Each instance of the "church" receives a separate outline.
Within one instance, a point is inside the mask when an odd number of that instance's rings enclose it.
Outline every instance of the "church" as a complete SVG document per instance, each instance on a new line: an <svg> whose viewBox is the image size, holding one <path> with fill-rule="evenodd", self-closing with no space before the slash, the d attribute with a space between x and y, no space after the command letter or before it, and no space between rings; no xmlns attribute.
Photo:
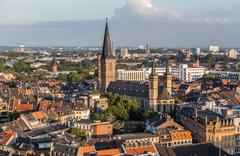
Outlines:
<svg viewBox="0 0 240 156"><path fill-rule="evenodd" d="M109 29L107 20L106 22L105 31L103 44L102 53L98 55L98 75L99 87L102 93L106 92L110 92L114 94L118 94L124 96L137 100L143 109L151 108L156 112L161 112L168 113L172 112L175 108L175 101L172 95L172 75L170 71L169 65L169 61L167 61L166 66L166 71L163 77L163 84L159 84L159 77L156 72L155 68L156 64L154 59L152 65L152 71L149 78L149 82L136 82L116 80L116 57L113 55L112 50Z"/></svg>

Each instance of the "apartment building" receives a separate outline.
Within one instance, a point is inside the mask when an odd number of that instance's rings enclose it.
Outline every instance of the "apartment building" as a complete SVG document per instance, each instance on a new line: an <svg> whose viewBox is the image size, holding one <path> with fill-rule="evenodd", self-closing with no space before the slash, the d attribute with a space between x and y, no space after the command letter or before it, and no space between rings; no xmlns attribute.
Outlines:
<svg viewBox="0 0 240 156"><path fill-rule="evenodd" d="M111 123L107 122L95 121L87 119L87 120L84 119L80 121L74 123L73 127L82 129L83 130L86 132L88 138L97 137L111 136L113 132L113 125Z"/></svg>

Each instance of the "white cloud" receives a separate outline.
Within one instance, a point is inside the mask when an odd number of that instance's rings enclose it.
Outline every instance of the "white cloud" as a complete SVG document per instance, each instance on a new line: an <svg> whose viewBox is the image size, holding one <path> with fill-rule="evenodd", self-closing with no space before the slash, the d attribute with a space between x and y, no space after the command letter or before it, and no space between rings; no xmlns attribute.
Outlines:
<svg viewBox="0 0 240 156"><path fill-rule="evenodd" d="M158 6L154 5L152 2L152 0L128 0L127 4L123 7L117 10L116 10L114 18L119 18L123 17L126 18L130 18L132 17L137 18L156 19L176 19L182 16L181 13L175 10L167 10L163 9Z"/></svg>
<svg viewBox="0 0 240 156"><path fill-rule="evenodd" d="M229 24L235 22L239 22L240 20L239 18L234 18L226 14L225 13L225 12L220 15L219 14L211 15L201 15L201 14L193 16L192 15L188 15L177 10L164 9L159 6L153 4L152 0L128 0L127 4L121 8L117 9L115 14L114 18L118 20L127 19L140 19L167 20L181 22L205 23L210 24L216 23L223 24Z"/></svg>
<svg viewBox="0 0 240 156"><path fill-rule="evenodd" d="M160 18L177 18L181 16L181 15L178 11L172 10L166 10L162 9L159 7L154 5L151 0L129 0L127 5L128 5L130 9L131 9L140 15L141 15L148 18Z"/></svg>

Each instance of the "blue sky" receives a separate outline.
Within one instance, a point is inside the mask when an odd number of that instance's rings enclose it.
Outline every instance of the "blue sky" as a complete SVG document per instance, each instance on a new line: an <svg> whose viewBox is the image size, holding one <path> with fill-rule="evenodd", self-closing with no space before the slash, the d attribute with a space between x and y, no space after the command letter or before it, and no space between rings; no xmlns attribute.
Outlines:
<svg viewBox="0 0 240 156"><path fill-rule="evenodd" d="M51 45L80 46L100 46L102 41L104 18L109 16L112 40L119 46L133 46L142 44L149 40L152 46L167 47L205 47L211 44L218 44L225 47L238 47L240 42L240 1L238 0L0 0L0 45L16 45L20 44Z"/></svg>

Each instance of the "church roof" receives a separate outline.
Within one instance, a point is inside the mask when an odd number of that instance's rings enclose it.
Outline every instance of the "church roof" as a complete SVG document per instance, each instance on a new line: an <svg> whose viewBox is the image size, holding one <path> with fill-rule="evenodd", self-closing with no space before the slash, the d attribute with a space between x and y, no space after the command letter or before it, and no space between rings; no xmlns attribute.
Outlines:
<svg viewBox="0 0 240 156"><path fill-rule="evenodd" d="M124 81L118 80L114 82L110 82L110 83L107 89L108 92L116 93L120 95L132 96L133 97L149 98L149 84L147 83L134 82L130 81ZM158 99L163 100L167 100L172 99L172 96L168 93L167 89L162 86L159 86L158 89Z"/></svg>
<svg viewBox="0 0 240 156"><path fill-rule="evenodd" d="M163 87L159 89L162 89L158 91L160 92L158 92L159 94L158 99L165 100L169 100L174 98L169 94L168 90L164 87Z"/></svg>
<svg viewBox="0 0 240 156"><path fill-rule="evenodd" d="M148 98L149 94L148 89L148 85L147 83L143 83L127 81L122 81L118 80L114 82L112 82L110 83L107 90L109 92L116 93L120 95L124 95L128 96L137 97Z"/></svg>

